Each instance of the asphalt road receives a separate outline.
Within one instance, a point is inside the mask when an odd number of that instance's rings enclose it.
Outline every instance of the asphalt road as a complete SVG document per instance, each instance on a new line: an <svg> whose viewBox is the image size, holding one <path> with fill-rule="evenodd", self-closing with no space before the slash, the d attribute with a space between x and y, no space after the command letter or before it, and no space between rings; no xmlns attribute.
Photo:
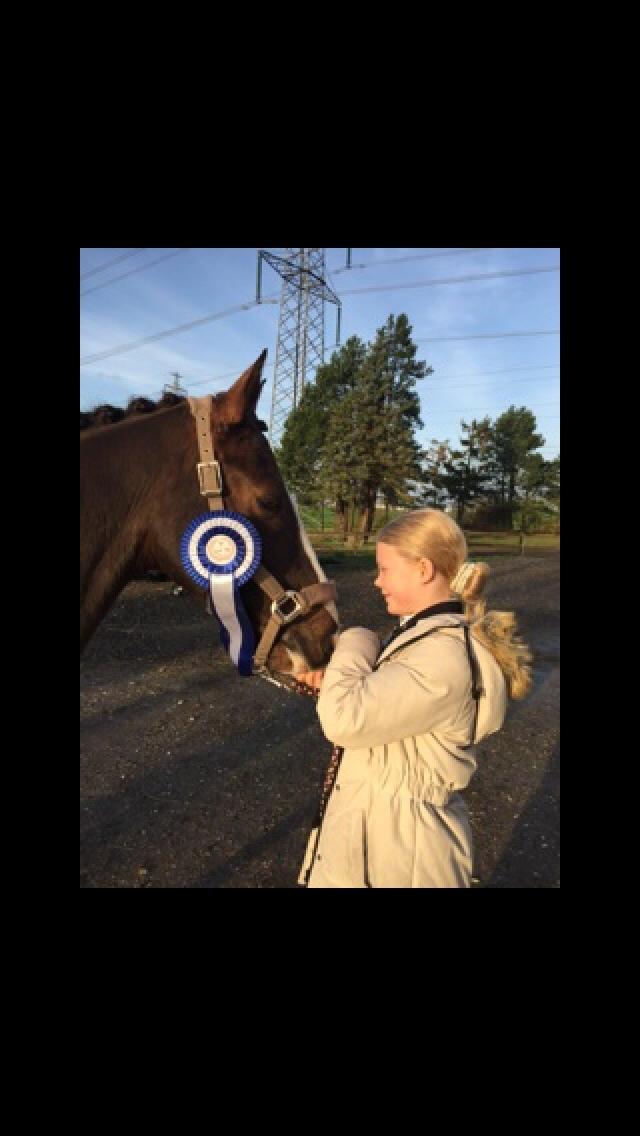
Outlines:
<svg viewBox="0 0 640 1136"><path fill-rule="evenodd" d="M84 652L81 667L81 888L293 888L331 749L318 726L313 699L290 694L258 678L239 678L218 644L214 623L197 601L186 594L174 595L173 584L139 581L126 588ZM525 702L512 704L504 728L480 746L479 768L467 792L474 836L476 888L559 888L559 554L542 556L492 557L488 596L491 607L516 610L521 631L534 650L534 688ZM366 625L386 634L392 624L372 586L373 571L327 565L327 573L338 581L341 616L345 626Z"/></svg>

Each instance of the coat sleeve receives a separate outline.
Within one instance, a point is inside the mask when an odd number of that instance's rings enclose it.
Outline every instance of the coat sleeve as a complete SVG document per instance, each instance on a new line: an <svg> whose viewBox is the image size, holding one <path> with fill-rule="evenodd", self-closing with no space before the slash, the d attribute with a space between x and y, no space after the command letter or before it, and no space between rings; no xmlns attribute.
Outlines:
<svg viewBox="0 0 640 1136"><path fill-rule="evenodd" d="M468 683L466 672L457 662L458 651L448 645L436 645L433 638L406 649L374 672L372 668L378 652L378 636L362 628L354 628L342 633L335 651L326 669L317 705L318 716L325 736L333 743L345 747L371 747L390 743L427 732L449 722L459 713Z"/></svg>

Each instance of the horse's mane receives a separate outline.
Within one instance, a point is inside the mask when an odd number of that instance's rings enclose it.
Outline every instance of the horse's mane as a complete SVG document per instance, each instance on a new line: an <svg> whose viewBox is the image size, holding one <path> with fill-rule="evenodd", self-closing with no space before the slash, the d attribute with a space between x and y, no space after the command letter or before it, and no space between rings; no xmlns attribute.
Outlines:
<svg viewBox="0 0 640 1136"><path fill-rule="evenodd" d="M160 399L155 402L145 397L134 397L130 398L125 408L115 406L108 404L101 404L90 411L80 411L80 431L116 423L124 419L143 414L151 413L157 410L171 407L185 401L185 397L166 390Z"/></svg>

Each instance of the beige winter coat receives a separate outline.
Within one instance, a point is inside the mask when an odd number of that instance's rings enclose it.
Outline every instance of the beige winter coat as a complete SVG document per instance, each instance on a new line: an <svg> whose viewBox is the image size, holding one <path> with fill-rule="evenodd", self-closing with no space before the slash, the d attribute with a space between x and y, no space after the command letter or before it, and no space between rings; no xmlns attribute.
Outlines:
<svg viewBox="0 0 640 1136"><path fill-rule="evenodd" d="M328 739L345 750L317 841L312 833L299 880L312 862L309 888L470 888L472 869L471 835L466 804L460 794L476 769L476 750L470 745L474 716L470 666L464 640L464 618L457 614L441 614L423 618L406 632L400 634L382 651L376 670L372 670L380 648L379 635L361 627L343 632L325 674L317 706L321 726ZM503 675L489 651L471 637L472 650L479 665L482 691L476 728L476 741L499 729L505 717L507 696Z"/></svg>

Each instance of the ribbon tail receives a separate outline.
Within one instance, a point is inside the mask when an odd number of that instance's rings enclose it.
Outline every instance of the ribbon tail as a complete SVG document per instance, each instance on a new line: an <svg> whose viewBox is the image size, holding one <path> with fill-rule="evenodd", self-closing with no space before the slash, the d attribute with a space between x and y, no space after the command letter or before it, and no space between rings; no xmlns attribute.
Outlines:
<svg viewBox="0 0 640 1136"><path fill-rule="evenodd" d="M230 574L224 575L212 575L209 580L210 593L212 605L221 624L221 636L223 643L239 673L245 677L251 675L254 649L254 637L252 628L243 605L238 591L234 586L233 578Z"/></svg>

